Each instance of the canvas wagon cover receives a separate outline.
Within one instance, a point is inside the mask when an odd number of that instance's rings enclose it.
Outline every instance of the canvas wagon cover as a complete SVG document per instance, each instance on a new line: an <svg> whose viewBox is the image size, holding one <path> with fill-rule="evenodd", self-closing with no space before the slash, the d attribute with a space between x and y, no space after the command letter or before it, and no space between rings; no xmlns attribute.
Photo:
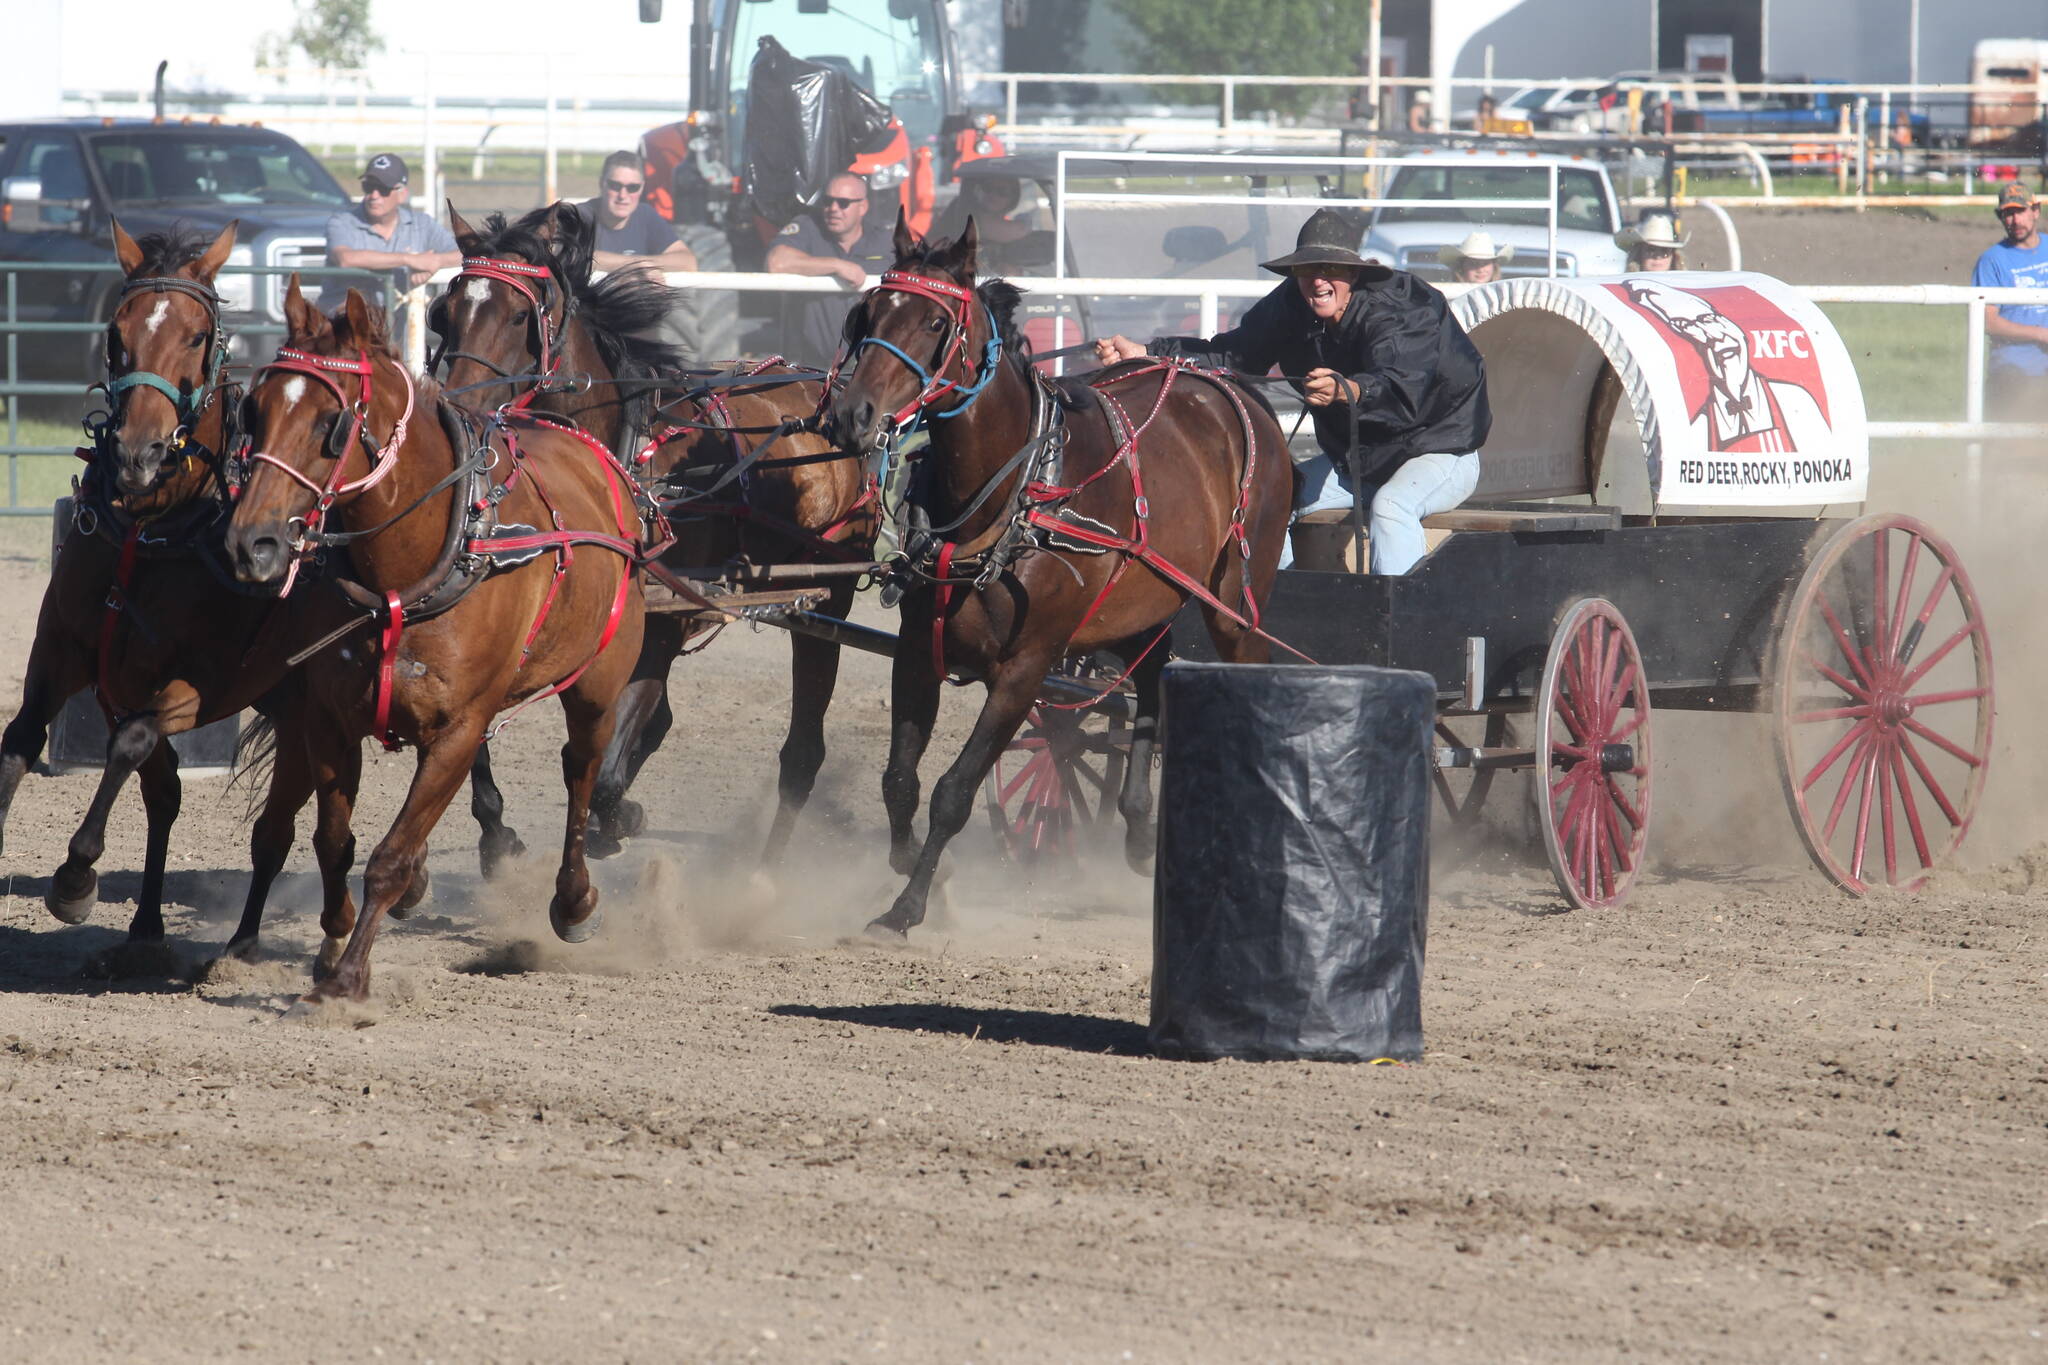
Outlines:
<svg viewBox="0 0 2048 1365"><path fill-rule="evenodd" d="M1865 501L1868 473L1868 440L1860 385L1847 351L1825 314L1782 282L1753 272L1680 272L1579 279L1518 278L1481 286L1451 305L1485 359L1495 428L1483 452L1482 492L1540 496L1586 490L1587 418L1604 362L1620 381L1625 411L1634 413L1657 504L1667 507L1808 507Z"/></svg>

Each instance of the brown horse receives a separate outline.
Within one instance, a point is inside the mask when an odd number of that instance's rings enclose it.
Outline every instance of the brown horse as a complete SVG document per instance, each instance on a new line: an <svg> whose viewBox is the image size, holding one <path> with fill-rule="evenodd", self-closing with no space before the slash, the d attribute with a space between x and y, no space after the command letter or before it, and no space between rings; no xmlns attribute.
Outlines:
<svg viewBox="0 0 2048 1365"><path fill-rule="evenodd" d="M210 241L183 232L132 238L116 223L114 246L127 278L107 328L107 413L87 423L95 442L71 529L52 568L24 678L22 708L0 739L0 821L66 697L92 686L115 723L99 788L45 896L49 910L67 923L81 923L97 900L96 870L113 802L130 774L139 772L148 825L143 883L130 930L129 945L146 945L164 937L161 903L168 839L182 797L175 752L162 738L239 711L278 681L238 666L272 613L268 604L224 591L216 551L227 504L220 471L235 432L242 389L225 381L227 346L213 281L235 243L233 222ZM306 798L288 774L251 838L258 871L230 952L252 953L265 892L291 843L291 817Z"/></svg>
<svg viewBox="0 0 2048 1365"><path fill-rule="evenodd" d="M1019 293L999 280L976 284L976 232L971 219L957 242L920 243L898 217L895 267L856 309L846 328L856 367L830 408L828 431L849 449L872 450L920 414L932 435L905 497L902 632L893 660L891 749L883 784L895 868L910 879L891 909L870 926L902 934L920 922L943 847L966 823L976 789L1035 701L1043 679L1065 656L1107 648L1129 661L1138 701L1120 807L1128 823L1126 854L1135 867L1149 869L1154 846L1149 768L1157 723L1164 631L1188 596L1197 597L1221 659L1263 662L1269 643L1254 625L1276 567L1291 504L1291 470L1283 433L1259 397L1235 381L1172 363L1136 361L1086 381L1046 382L1033 367L1013 317ZM925 844L912 848L919 764L936 716L941 682L949 672L981 679L988 692L967 745L934 788Z"/></svg>
<svg viewBox="0 0 2048 1365"><path fill-rule="evenodd" d="M647 272L619 272L591 284L593 228L572 206L557 203L510 223L494 214L479 232L449 208L465 265L434 308L450 390L512 402L587 426L672 495L674 545L663 558L673 567L710 567L741 559L757 564L867 558L878 524L874 499L859 464L813 432L789 429L817 411L822 388L785 364L756 365L744 373L680 372L680 359L639 336L673 306L673 293ZM617 725L593 798L592 854L601 857L642 826L644 816L624 792L672 726L666 679L690 634L682 617L650 616L640 659L620 701ZM822 723L836 683L839 645L793 634L791 721L780 757L779 806L763 855L772 860L782 851L826 754ZM480 822L495 811L486 753L480 753L473 799ZM833 579L819 611L842 619L851 607L853 580Z"/></svg>
<svg viewBox="0 0 2048 1365"><path fill-rule="evenodd" d="M353 798L364 735L418 746L418 763L402 810L365 865L363 913L349 927L322 919L330 940L349 930L348 944L312 997L364 997L369 982L369 953L383 915L424 892L426 843L500 710L559 694L568 726L561 764L569 798L562 857L549 917L559 937L578 942L595 931L598 896L583 860L590 791L613 724L613 708L640 645L644 609L636 569L643 526L626 476L578 433L521 417L489 423L482 432L428 380L414 381L392 353L384 322L354 290L332 324L304 300L295 277L287 293L288 345L252 382L246 405L254 447L225 541L240 579L287 592L304 557L320 550L347 550L356 600L379 608L379 640L370 650L322 658L305 676L318 721L302 727L307 763L319 777Z"/></svg>

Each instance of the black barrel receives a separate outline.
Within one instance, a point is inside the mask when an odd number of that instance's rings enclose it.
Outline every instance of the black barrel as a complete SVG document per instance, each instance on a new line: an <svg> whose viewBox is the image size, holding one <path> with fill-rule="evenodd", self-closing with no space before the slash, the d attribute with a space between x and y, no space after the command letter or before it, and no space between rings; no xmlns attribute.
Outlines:
<svg viewBox="0 0 2048 1365"><path fill-rule="evenodd" d="M1164 670L1165 733L1155 905L1150 1041L1154 1051L1173 1057L1368 1061L1418 1058L1422 1051L1420 997L1426 932L1430 755L1437 686L1428 674L1375 668L1175 663Z"/></svg>

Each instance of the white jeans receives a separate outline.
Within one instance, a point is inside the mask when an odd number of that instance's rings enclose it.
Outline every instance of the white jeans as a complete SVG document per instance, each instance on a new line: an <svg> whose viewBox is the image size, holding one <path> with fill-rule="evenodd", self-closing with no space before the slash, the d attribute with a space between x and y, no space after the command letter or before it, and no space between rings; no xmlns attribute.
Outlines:
<svg viewBox="0 0 2048 1365"><path fill-rule="evenodd" d="M1473 493L1481 470L1478 454L1431 453L1413 457L1401 465L1374 497L1369 516L1370 571L1375 574L1404 574L1427 553L1420 519L1458 506ZM1354 496L1331 456L1319 454L1297 464L1301 480L1296 513L1352 506ZM1292 563L1291 537L1283 550L1281 568Z"/></svg>

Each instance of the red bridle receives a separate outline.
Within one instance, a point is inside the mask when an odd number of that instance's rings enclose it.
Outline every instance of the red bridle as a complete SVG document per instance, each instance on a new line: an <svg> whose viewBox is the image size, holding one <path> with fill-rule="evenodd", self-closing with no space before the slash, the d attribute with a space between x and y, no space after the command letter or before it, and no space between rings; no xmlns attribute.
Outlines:
<svg viewBox="0 0 2048 1365"><path fill-rule="evenodd" d="M977 383L975 361L965 345L971 328L971 308L978 300L973 290L944 279L895 270L882 273L876 292L902 292L922 297L942 306L950 323L950 335L929 372L896 344L872 335L861 338L855 352L867 346L877 346L896 356L923 382L919 394L890 417L891 425L898 427L950 392L965 395L965 401L940 417L958 415L977 397L993 373L1000 346L992 321L984 362L987 371ZM946 378L945 373L957 358L964 373L961 382Z"/></svg>
<svg viewBox="0 0 2048 1365"><path fill-rule="evenodd" d="M524 410L539 393L552 386L561 359L557 351L559 339L555 322L535 281L544 284L553 278L550 268L507 258L476 257L464 259L460 268L449 284L451 295L456 282L466 277L478 277L504 284L527 299L534 309L540 343L539 382L510 405L517 410Z"/></svg>
<svg viewBox="0 0 2048 1365"><path fill-rule="evenodd" d="M246 466L270 465L315 495L314 507L302 518L291 519L301 525L292 548L294 553L280 596L289 592L310 537L319 531L328 510L343 498L353 497L377 485L393 471L415 406L416 388L402 365L398 367L405 389L405 406L387 443L371 452L369 469L363 477L344 484L340 481L349 451L359 444L370 446L367 426L374 399L373 384L374 364L368 352L359 349L355 358L321 356L290 348L280 348L274 360L251 379L251 392L275 371L309 376L332 392L350 427L345 441L328 445L333 464L325 480L317 484L293 464L264 451L252 451L242 458ZM360 398L352 405L334 374L354 374L360 379Z"/></svg>

